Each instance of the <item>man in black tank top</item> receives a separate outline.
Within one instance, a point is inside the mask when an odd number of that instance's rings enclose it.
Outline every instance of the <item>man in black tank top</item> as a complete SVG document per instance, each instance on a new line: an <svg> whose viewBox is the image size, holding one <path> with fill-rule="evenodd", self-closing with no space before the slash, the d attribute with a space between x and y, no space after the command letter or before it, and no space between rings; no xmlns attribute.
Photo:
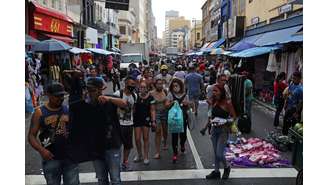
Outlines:
<svg viewBox="0 0 328 185"><path fill-rule="evenodd" d="M60 185L61 181L61 176L63 176L63 181L65 185L79 185L78 164L67 159L67 150L66 152L68 138L69 132L70 134L69 124L68 107L62 105L64 98L64 94L65 94L63 85L59 83L51 83L46 89L47 96L49 97L49 102L42 106L33 113L30 128L28 135L28 141L35 150L39 152L43 160L42 165L44 174L47 184L56 185ZM40 143L36 137L40 131L39 137Z"/></svg>

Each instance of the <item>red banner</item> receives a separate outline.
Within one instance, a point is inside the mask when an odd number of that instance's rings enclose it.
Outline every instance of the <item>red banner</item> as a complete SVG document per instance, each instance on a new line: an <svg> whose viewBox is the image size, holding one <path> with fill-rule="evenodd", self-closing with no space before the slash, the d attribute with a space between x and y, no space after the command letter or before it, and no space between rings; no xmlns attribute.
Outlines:
<svg viewBox="0 0 328 185"><path fill-rule="evenodd" d="M35 13L34 11L33 17L34 29L37 30L59 34L64 35L71 37L72 37L73 25L70 23L66 21L61 20L53 17L47 16L43 14Z"/></svg>

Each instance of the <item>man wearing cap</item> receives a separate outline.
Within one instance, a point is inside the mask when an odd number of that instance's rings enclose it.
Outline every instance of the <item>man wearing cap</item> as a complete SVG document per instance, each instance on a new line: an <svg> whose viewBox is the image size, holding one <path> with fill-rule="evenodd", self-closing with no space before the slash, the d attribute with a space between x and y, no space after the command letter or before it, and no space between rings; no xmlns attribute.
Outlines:
<svg viewBox="0 0 328 185"><path fill-rule="evenodd" d="M195 116L199 115L198 114L198 104L199 98L201 94L204 90L204 85L202 76L196 72L195 67L194 65L189 65L190 73L186 75L185 80L187 91L189 97L192 102L194 103L195 107Z"/></svg>
<svg viewBox="0 0 328 185"><path fill-rule="evenodd" d="M172 77L169 73L168 75L168 66L164 64L165 65L162 65L160 69L161 71L161 73L156 76L156 79L160 79L164 80L165 84L164 82L164 87L167 91L168 90Z"/></svg>
<svg viewBox="0 0 328 185"><path fill-rule="evenodd" d="M121 146L122 144L120 132L120 127L116 111L117 106L122 107L126 106L126 102L121 99L108 96L103 96L103 91L106 87L101 79L96 77L90 77L87 81L87 98L70 106L72 129L69 142L69 158L74 161L78 162L93 161L97 178L99 184L109 184L108 174L109 172L112 184L121 184L120 172L121 152Z"/></svg>
<svg viewBox="0 0 328 185"><path fill-rule="evenodd" d="M182 65L178 65L177 67L177 71L174 73L173 77L179 78L183 81L184 81L186 74L184 70L183 72L183 66Z"/></svg>
<svg viewBox="0 0 328 185"><path fill-rule="evenodd" d="M68 137L70 133L69 120L69 114L68 107L63 104L65 92L62 84L55 82L46 87L46 94L50 100L47 103L39 108L33 113L30 128L28 135L28 141L35 150L39 152L42 158L42 167L47 184L56 185L60 185L62 175L63 177L63 181L65 185L75 185L79 184L78 164L67 159L67 155ZM39 142L37 138L39 132Z"/></svg>

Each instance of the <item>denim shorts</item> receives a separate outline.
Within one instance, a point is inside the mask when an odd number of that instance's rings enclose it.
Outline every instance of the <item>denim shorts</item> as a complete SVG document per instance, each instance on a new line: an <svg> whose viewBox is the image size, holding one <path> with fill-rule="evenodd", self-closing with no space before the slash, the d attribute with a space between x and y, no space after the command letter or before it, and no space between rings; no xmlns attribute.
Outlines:
<svg viewBox="0 0 328 185"><path fill-rule="evenodd" d="M167 123L167 119L168 115L167 111L164 111L160 112L156 111L156 124L159 125L163 123L165 123L163 124Z"/></svg>

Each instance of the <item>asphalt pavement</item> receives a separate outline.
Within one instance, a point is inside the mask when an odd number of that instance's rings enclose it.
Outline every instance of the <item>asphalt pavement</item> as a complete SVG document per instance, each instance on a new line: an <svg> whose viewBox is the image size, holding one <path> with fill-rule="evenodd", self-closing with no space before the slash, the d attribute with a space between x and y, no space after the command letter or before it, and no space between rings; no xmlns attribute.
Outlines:
<svg viewBox="0 0 328 185"><path fill-rule="evenodd" d="M215 180L205 180L204 176L214 168L212 146L208 135L202 136L199 131L205 123L207 118L207 103L201 102L199 108L199 113L198 117L193 118L187 143L186 144L186 151L184 155L179 155L177 163L173 164L171 160L173 153L171 146L168 150L161 150L161 159L157 160L153 159L155 145L154 143L155 137L154 133L150 133L150 163L147 167L142 163L134 163L133 159L136 154L135 148L132 150L129 158L130 164L129 171L122 173L123 184L129 184L134 185L141 184L152 185L154 184L159 185L190 184L209 185L219 183ZM226 181L220 181L220 184L230 184L257 185L261 184L270 185L291 185L295 184L296 170L292 169L257 169L260 171L249 171L253 169L236 169L230 173L232 178ZM273 130L273 122L274 112L259 105L254 103L252 110L253 118L252 133L245 135L246 138L253 137L265 138L268 131ZM26 184L43 184L44 180L42 173L40 156L26 141L25 154L25 163ZM93 165L90 161L85 163L81 163L79 167L80 171L81 184L97 184L95 178ZM26 117L25 121L26 133L27 134L30 122L30 117ZM291 152L284 152L283 155L286 159L291 159ZM108 83L108 87L104 93L108 93L112 92L111 83ZM171 144L170 135L168 144Z"/></svg>

